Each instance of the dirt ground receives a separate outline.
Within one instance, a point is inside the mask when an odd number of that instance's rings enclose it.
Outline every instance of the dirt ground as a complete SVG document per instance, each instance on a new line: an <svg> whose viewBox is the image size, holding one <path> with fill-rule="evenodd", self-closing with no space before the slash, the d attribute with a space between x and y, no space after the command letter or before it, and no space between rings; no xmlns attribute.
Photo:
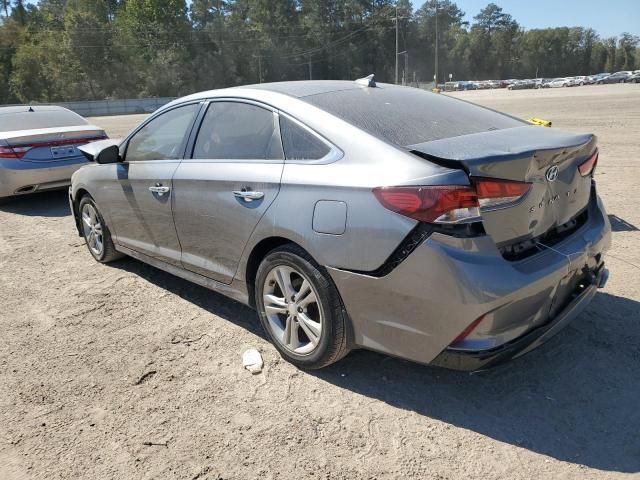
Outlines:
<svg viewBox="0 0 640 480"><path fill-rule="evenodd" d="M613 225L613 247L607 259L612 278L585 313L549 343L525 357L489 371L472 374L430 368L364 351L354 352L338 364L318 372L303 372L282 361L261 332L255 312L217 294L130 259L106 266L95 263L74 230L64 191L40 195L0 205L0 480L37 479L410 479L640 478L640 231L640 85L612 85L550 90L461 92L456 96L523 117L535 116L554 121L554 128L595 132L600 138L601 155L596 177ZM241 367L241 353L252 345L263 353L266 369L255 377ZM141 116L93 119L115 136L123 135Z"/></svg>

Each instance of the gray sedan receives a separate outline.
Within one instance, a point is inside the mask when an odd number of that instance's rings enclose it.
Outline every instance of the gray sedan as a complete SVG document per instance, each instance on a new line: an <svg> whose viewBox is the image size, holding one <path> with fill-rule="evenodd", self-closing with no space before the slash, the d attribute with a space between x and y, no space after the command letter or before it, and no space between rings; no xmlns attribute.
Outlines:
<svg viewBox="0 0 640 480"><path fill-rule="evenodd" d="M608 279L603 256L610 243L610 227L592 175L599 155L594 136L532 126L518 119L459 100L411 88L366 81L317 81L265 84L199 93L174 101L158 111L121 141L104 141L81 147L93 163L73 174L70 201L79 231L97 261L110 262L125 254L255 307L269 339L286 359L303 368L320 368L339 360L353 348L366 348L419 362L459 369L479 369L521 355L546 341L580 313Z"/></svg>
<svg viewBox="0 0 640 480"><path fill-rule="evenodd" d="M86 159L77 148L80 145L107 138L104 131L100 128L89 124L84 118L69 110L56 106L14 106L0 108L0 199L15 196L59 188L66 188L70 183L71 175L79 168L87 163Z"/></svg>

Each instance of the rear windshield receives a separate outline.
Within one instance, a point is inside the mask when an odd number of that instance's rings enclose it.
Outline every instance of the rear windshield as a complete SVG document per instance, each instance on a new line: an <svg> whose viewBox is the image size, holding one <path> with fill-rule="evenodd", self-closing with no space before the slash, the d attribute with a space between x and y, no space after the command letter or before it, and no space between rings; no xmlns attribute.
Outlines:
<svg viewBox="0 0 640 480"><path fill-rule="evenodd" d="M0 109L0 131L6 132L11 131L74 126L87 125L87 121L75 113L68 110L37 110L36 106L36 111L30 112L25 109L25 111L18 111L2 112Z"/></svg>
<svg viewBox="0 0 640 480"><path fill-rule="evenodd" d="M434 140L488 131L522 126L524 122L515 118L441 94L436 94L413 88L401 88L390 86L380 86L375 88L352 89L308 96L302 99L376 136L396 145L404 147Z"/></svg>

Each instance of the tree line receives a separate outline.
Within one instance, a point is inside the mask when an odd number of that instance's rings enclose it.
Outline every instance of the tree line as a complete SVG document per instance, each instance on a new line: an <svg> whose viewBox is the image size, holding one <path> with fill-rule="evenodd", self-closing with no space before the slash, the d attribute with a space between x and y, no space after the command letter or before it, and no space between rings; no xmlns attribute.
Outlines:
<svg viewBox="0 0 640 480"><path fill-rule="evenodd" d="M434 79L437 37L438 79L441 83L452 74L455 79L493 79L567 76L640 69L640 38L626 32L617 37L603 38L591 27L568 27L524 30L508 12L491 2L467 23L464 12L451 0L429 0L415 9L409 0L191 0L63 0L40 0L36 5L19 0L0 0L0 103L39 102L156 96L178 96L196 91L250 83L310 79L353 79L375 73L377 81L395 81L396 37L398 45L399 80L428 82Z"/></svg>

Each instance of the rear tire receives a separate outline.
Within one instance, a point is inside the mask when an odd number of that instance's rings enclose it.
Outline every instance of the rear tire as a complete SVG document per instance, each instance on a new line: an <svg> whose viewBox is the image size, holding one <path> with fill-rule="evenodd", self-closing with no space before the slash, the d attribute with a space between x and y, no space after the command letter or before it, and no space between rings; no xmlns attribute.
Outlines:
<svg viewBox="0 0 640 480"><path fill-rule="evenodd" d="M348 317L338 292L326 270L317 264L308 253L296 245L289 244L277 248L268 253L258 268L255 284L255 302L262 326L275 347L286 360L301 368L310 369L318 369L336 362L349 353L348 328Z"/></svg>
<svg viewBox="0 0 640 480"><path fill-rule="evenodd" d="M116 250L112 240L110 232L95 202L91 196L87 194L81 198L78 208L83 236L90 253L99 263L109 263L125 256Z"/></svg>

